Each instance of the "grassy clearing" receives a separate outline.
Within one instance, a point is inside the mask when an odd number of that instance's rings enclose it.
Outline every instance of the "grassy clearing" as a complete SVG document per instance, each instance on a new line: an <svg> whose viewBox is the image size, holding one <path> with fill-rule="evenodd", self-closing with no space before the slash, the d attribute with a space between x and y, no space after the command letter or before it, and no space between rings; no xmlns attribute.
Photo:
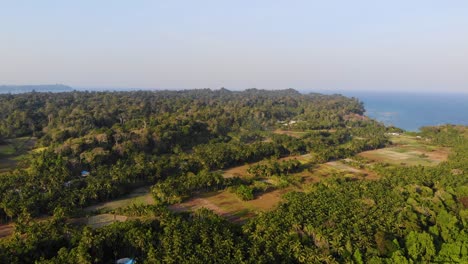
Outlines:
<svg viewBox="0 0 468 264"><path fill-rule="evenodd" d="M0 145L0 156L8 156L12 155L16 152L12 145L10 144L3 144L5 145Z"/></svg>
<svg viewBox="0 0 468 264"><path fill-rule="evenodd" d="M387 163L405 166L412 166L416 165L429 166L434 166L447 159L450 149L431 145L431 142L424 139L405 135L404 135L390 137L393 144L392 147L364 152L359 154L359 155L372 161Z"/></svg>
<svg viewBox="0 0 468 264"><path fill-rule="evenodd" d="M134 204L137 205L143 205L154 204L154 201L149 189L149 185L145 187L142 187L135 190L129 194L119 199L110 201L92 206L85 208L85 212L91 212L96 211L103 212L107 212L118 208L130 206Z"/></svg>
<svg viewBox="0 0 468 264"><path fill-rule="evenodd" d="M332 172L332 174L334 174L338 173L346 176L347 177L354 179L369 180L375 180L380 178L379 175L371 171L364 168L360 169L344 164L342 160L338 161L336 161L325 163L327 164L322 165L330 168L337 171Z"/></svg>
<svg viewBox="0 0 468 264"><path fill-rule="evenodd" d="M334 133L336 130L332 129L325 129L319 130L321 129L315 130L298 131L286 130L281 129L277 129L272 132L275 134L281 134L286 135L297 138L300 138L308 133L313 132L321 131L326 132Z"/></svg>
<svg viewBox="0 0 468 264"><path fill-rule="evenodd" d="M100 214L98 215L80 218L74 218L69 220L68 222L74 224L89 225L90 227L95 229L109 225L115 222L124 222L128 220L128 217L126 216L110 214Z"/></svg>
<svg viewBox="0 0 468 264"><path fill-rule="evenodd" d="M272 132L276 134L281 134L286 135L297 138L300 138L309 132L301 131L296 131L284 130L278 129Z"/></svg>
<svg viewBox="0 0 468 264"><path fill-rule="evenodd" d="M11 158L0 158L0 173L6 172L15 168L18 162L15 160Z"/></svg>
<svg viewBox="0 0 468 264"><path fill-rule="evenodd" d="M31 150L34 146L36 142L36 138L23 137L21 138L11 139L6 141L5 143L0 145L0 173L8 171L15 168L19 163L25 156L27 152Z"/></svg>

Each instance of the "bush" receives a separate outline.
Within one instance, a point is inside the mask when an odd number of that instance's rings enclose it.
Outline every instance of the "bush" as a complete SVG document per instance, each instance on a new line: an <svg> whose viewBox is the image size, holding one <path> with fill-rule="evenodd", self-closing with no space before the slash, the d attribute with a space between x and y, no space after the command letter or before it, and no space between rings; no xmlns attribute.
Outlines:
<svg viewBox="0 0 468 264"><path fill-rule="evenodd" d="M254 199L253 188L242 184L243 185L239 185L235 190L235 193L238 197L244 201L252 200Z"/></svg>

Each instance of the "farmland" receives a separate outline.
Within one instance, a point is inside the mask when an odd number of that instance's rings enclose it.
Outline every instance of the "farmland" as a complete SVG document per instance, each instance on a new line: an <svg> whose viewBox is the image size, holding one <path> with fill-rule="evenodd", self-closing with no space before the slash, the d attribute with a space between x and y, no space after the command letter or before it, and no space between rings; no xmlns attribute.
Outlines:
<svg viewBox="0 0 468 264"><path fill-rule="evenodd" d="M296 159L301 162L303 169L288 176L296 178L295 182L284 188L274 188L275 177L259 179L265 183L272 185L268 190L255 196L254 200L246 201L241 200L229 190L223 190L198 194L186 201L168 207L174 211L193 211L202 207L209 209L233 222L242 222L256 215L260 212L270 211L276 208L285 193L293 191L307 192L310 185L328 178L341 178L349 180L376 180L381 177L370 169L375 162L409 166L415 165L434 166L447 159L450 149L434 146L428 141L408 135L391 136L392 144L388 147L381 149L363 152L357 155L355 160L351 158L327 162L323 164L312 164L310 160L311 154L281 158L277 161ZM223 170L223 177L228 178L237 177L247 179L253 178L248 172L248 168L260 162L256 162ZM350 164L362 164L354 167Z"/></svg>
<svg viewBox="0 0 468 264"><path fill-rule="evenodd" d="M432 145L431 142L424 139L401 134L400 136L392 136L391 139L393 145L387 148L363 152L358 155L372 162L388 163L397 165L408 166L422 165L423 166L434 166L446 160L449 154L449 149Z"/></svg>

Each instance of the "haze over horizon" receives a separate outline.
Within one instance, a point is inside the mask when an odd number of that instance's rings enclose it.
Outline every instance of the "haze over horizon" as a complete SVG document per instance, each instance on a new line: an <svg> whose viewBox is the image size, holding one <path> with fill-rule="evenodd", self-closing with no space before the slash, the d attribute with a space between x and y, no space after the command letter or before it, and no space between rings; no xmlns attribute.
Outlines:
<svg viewBox="0 0 468 264"><path fill-rule="evenodd" d="M233 2L209 1L90 1L33 1L21 0L2 3L0 14L1 45L0 84L30 84L61 83L80 88L146 88L169 89L212 88L244 89L253 87L261 89L282 89L291 87L300 90L334 91L365 90L419 92L468 92L468 1L406 1L398 0L384 3L370 0L346 1L240 1Z"/></svg>

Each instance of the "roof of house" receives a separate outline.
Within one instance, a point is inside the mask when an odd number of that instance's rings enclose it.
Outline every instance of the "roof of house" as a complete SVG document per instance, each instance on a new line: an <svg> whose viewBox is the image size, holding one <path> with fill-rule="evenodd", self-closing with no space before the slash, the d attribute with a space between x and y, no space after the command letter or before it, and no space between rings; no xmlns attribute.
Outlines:
<svg viewBox="0 0 468 264"><path fill-rule="evenodd" d="M135 263L134 259L128 258L122 258L118 260L117 259L116 264L133 264Z"/></svg>

